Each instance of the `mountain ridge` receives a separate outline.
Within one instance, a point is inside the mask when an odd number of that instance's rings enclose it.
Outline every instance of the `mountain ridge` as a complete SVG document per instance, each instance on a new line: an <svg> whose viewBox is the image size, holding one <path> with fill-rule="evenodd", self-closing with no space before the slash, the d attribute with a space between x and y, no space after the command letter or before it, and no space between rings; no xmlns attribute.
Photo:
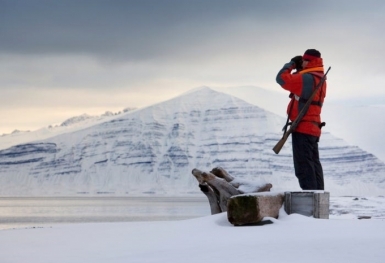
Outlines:
<svg viewBox="0 0 385 263"><path fill-rule="evenodd" d="M285 118L229 95L207 88L203 88L145 108L126 113L104 122L76 131L59 135L48 139L15 146L0 151L0 195L95 195L100 194L123 195L183 195L200 194L196 181L190 173L193 168L209 170L217 166L222 166L237 178L251 180L264 180L273 184L274 189L299 190L292 166L290 141L278 156L270 150L282 135L281 129ZM324 165L326 186L337 193L343 193L347 183L354 188L361 184L361 191L383 191L384 181L385 165L371 154L349 145L328 133L324 133L321 138L320 147L321 160Z"/></svg>

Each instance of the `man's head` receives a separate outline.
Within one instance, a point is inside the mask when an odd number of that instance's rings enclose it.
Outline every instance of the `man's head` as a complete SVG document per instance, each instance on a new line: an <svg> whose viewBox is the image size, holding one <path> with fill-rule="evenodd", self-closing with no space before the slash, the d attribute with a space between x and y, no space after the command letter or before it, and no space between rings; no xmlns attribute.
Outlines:
<svg viewBox="0 0 385 263"><path fill-rule="evenodd" d="M306 50L303 56L303 60L305 60L310 61L314 59L322 57L321 56L321 54L318 50L314 49L310 49Z"/></svg>
<svg viewBox="0 0 385 263"><path fill-rule="evenodd" d="M306 50L302 58L303 60L302 64L302 68L306 68L309 62L313 60L321 58L321 54L318 50L314 49L309 49L307 50Z"/></svg>

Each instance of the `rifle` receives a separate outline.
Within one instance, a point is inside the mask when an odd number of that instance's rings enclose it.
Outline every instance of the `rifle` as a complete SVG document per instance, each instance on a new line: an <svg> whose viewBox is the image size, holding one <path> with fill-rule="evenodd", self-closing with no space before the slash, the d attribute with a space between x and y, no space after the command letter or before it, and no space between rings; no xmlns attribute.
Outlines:
<svg viewBox="0 0 385 263"><path fill-rule="evenodd" d="M292 123L288 131L286 131L283 135L283 136L274 147L273 150L276 154L278 154L282 148L290 134L294 131L302 119L307 112L310 105L319 88L322 86L331 67L330 66L315 88L313 92L307 101L295 120Z"/></svg>

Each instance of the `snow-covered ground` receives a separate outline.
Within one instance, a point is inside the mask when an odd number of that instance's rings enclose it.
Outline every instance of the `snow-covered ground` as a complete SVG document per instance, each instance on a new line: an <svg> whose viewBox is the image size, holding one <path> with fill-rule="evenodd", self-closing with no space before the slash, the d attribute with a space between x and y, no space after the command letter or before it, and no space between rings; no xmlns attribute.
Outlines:
<svg viewBox="0 0 385 263"><path fill-rule="evenodd" d="M385 259L385 219L366 219L358 220L354 213L354 205L350 205L353 210L348 210L344 213L332 214L329 220L311 218L296 214L288 215L281 209L278 219L264 218L274 223L257 226L234 227L228 222L226 213L181 221L136 222L124 223L96 223L60 225L38 228L12 229L0 231L0 262L9 263L100 263L132 263L149 262L185 263L208 262L212 263L237 262L243 263L252 262L267 262L271 263L292 262L329 262L348 263L361 262L382 263ZM341 204L365 202L372 209L367 211L384 210L384 197L364 198L347 197Z"/></svg>

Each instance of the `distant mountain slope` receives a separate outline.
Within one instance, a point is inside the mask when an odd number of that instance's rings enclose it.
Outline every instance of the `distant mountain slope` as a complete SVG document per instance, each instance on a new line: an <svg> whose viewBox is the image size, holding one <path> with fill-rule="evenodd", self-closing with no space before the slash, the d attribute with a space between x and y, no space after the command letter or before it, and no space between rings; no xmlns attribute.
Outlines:
<svg viewBox="0 0 385 263"><path fill-rule="evenodd" d="M38 140L42 140L57 136L58 135L76 131L116 118L118 115L135 110L135 108L125 108L122 112L114 113L108 111L103 114L99 116L93 116L86 114L81 115L70 118L64 121L59 125L52 125L33 131L22 131L16 130L10 134L4 134L0 136L0 150L5 149L11 146Z"/></svg>
<svg viewBox="0 0 385 263"><path fill-rule="evenodd" d="M115 118L93 126L40 141L19 145L0 151L0 195L49 195L104 194L127 195L159 194L176 195L199 194L197 183L190 173L193 168L208 170L216 166L222 166L235 176L250 180L263 180L273 183L275 190L299 190L293 171L291 156L291 146L289 140L279 155L275 155L271 149L282 135L281 129L285 119L235 97L206 88L202 88L182 95L176 98L139 110L123 114ZM385 165L371 154L363 151L357 147L352 147L329 133L325 133L321 138L320 149L328 189L340 194L345 194L352 190L357 194L361 192L373 194L385 189Z"/></svg>

